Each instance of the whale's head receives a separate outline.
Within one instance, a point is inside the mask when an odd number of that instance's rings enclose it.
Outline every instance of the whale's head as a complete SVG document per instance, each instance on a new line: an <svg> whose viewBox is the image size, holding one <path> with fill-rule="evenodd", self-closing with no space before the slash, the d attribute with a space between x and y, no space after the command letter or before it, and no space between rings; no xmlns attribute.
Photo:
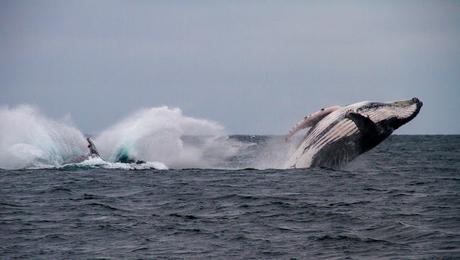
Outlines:
<svg viewBox="0 0 460 260"><path fill-rule="evenodd" d="M394 130L405 124L415 118L419 112L424 103L415 97L408 100L397 101L384 103L376 102L370 102L358 108L357 111L371 116L369 117L376 123L384 123L388 126Z"/></svg>
<svg viewBox="0 0 460 260"><path fill-rule="evenodd" d="M415 97L409 100L397 101L389 104L389 108L394 111L394 117L389 122L390 126L394 129L396 129L410 121L417 116L420 110L424 103Z"/></svg>

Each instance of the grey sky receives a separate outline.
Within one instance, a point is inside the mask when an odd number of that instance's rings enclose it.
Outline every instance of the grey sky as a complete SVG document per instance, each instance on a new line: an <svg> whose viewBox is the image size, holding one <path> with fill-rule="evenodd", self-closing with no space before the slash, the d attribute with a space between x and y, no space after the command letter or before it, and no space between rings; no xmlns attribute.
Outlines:
<svg viewBox="0 0 460 260"><path fill-rule="evenodd" d="M425 103L419 116L396 133L460 134L460 1L60 1L1 1L0 7L0 104L14 105L23 103L34 104L48 116L61 117L70 112L76 125L87 133L96 133L139 108L166 105L180 107L186 115L215 120L223 124L230 133L255 134L284 134L301 117L326 105L351 103L363 100L385 101L418 97Z"/></svg>

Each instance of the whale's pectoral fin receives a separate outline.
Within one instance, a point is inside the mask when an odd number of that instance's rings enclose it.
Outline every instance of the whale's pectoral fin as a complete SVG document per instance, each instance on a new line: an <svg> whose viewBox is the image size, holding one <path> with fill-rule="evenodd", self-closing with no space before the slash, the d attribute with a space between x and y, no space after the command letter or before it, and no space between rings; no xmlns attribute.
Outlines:
<svg viewBox="0 0 460 260"><path fill-rule="evenodd" d="M359 130L363 135L377 135L378 133L377 129L377 125L369 118L358 113L352 112L350 112L345 115L345 117L351 120L355 123Z"/></svg>
<svg viewBox="0 0 460 260"><path fill-rule="evenodd" d="M353 112L348 112L345 117L353 121L356 125L362 135L361 142L361 148L366 151L372 148L386 138L387 136L385 131L382 131L381 127L372 121L369 117L361 115L361 114Z"/></svg>
<svg viewBox="0 0 460 260"><path fill-rule="evenodd" d="M289 141L291 138L293 136L299 131L308 127L312 127L325 117L336 110L340 108L339 106L331 106L329 107L323 108L319 111L313 113L307 116L306 116L293 127L285 138L285 141Z"/></svg>

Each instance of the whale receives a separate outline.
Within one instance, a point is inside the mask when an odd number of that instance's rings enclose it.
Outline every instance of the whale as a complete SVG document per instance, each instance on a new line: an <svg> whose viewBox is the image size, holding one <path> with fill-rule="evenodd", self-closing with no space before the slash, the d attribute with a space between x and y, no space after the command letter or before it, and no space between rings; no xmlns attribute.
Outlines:
<svg viewBox="0 0 460 260"><path fill-rule="evenodd" d="M292 142L295 135L304 129L309 128L308 132L304 136L298 144L296 150L288 159L285 166L287 168L305 168L318 167L334 169L340 169L360 155L374 148L388 137L398 128L415 118L418 114L423 104L417 97L411 99L391 102L378 102L364 101L344 106L332 106L324 108L305 117L294 126L285 137L287 142Z"/></svg>

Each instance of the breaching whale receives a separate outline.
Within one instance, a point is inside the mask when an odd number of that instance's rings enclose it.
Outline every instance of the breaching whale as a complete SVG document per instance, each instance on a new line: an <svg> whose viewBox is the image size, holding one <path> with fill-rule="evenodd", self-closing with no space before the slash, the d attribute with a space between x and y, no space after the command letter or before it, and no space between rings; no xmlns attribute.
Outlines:
<svg viewBox="0 0 460 260"><path fill-rule="evenodd" d="M380 102L373 102L365 101L345 106L333 106L321 109L320 111L313 113L301 120L287 135L286 140L289 141L293 135L304 128L311 127L299 145L297 149L287 162L286 168L298 168L321 167L337 169L343 166L354 159L361 154L375 147L393 133L393 131L410 121L418 114L423 104L419 99L415 97L409 100L384 103Z"/></svg>

